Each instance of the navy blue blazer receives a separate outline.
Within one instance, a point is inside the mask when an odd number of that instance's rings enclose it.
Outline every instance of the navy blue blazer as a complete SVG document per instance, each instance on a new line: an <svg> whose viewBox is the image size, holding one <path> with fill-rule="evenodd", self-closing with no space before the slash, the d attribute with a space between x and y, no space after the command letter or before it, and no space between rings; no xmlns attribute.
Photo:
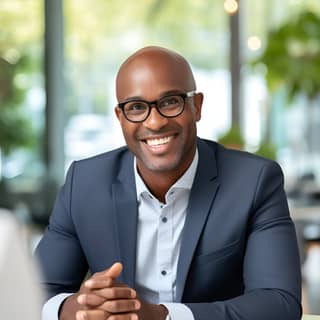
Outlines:
<svg viewBox="0 0 320 320"><path fill-rule="evenodd" d="M183 233L176 280L177 289L176 302L185 303L192 311L196 320L296 320L301 318L301 289L300 266L294 226L290 217L283 185L283 175L279 165L272 161L243 152L226 149L214 142L198 139L199 162L189 201ZM49 297L64 292L74 292L78 290L88 270L92 273L106 269L116 261L122 261L124 268L120 281L135 289L137 221L138 210L133 165L133 156L126 146L113 151L73 163L69 169L65 183L58 195L47 229L35 252L43 271L44 281Z"/></svg>

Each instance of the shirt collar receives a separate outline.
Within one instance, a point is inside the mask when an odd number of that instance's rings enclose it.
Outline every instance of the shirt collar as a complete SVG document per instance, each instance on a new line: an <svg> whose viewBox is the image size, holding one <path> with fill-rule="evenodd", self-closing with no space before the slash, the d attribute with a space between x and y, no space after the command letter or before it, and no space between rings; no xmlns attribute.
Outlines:
<svg viewBox="0 0 320 320"><path fill-rule="evenodd" d="M171 190L175 188L179 188L184 189L191 190L192 185L194 180L197 168L199 156L198 154L198 150L196 149L195 155L191 164L187 170L176 182L170 189ZM145 192L150 193L144 182L140 176L137 169L136 162L136 157L134 157L134 171L136 184L137 198L139 200L141 195Z"/></svg>

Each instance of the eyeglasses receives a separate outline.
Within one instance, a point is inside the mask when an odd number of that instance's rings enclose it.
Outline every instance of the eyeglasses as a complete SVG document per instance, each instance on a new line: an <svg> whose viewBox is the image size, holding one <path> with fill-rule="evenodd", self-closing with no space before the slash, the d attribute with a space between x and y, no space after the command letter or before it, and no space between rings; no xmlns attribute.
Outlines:
<svg viewBox="0 0 320 320"><path fill-rule="evenodd" d="M195 95L197 93L194 91L183 93L179 93L165 96L157 100L152 101L140 100L131 100L122 102L117 105L122 111L126 119L131 122L137 123L145 121L148 117L150 115L153 104L161 116L168 118L173 118L178 116L184 111L186 99Z"/></svg>

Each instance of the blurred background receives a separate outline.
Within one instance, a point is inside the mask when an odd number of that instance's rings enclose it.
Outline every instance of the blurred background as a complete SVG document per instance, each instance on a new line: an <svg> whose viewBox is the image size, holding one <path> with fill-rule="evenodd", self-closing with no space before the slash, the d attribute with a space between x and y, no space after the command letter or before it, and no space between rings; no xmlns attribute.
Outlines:
<svg viewBox="0 0 320 320"><path fill-rule="evenodd" d="M198 126L198 136L217 140L228 147L241 149L277 160L283 168L291 213L296 226L305 281L305 305L311 313L320 313L320 62L320 0L284 0L280 1L240 0L140 0L132 1L110 0L0 0L0 207L10 209L26 228L31 249L35 246L48 220L56 193L63 181L66 170L72 161L103 152L124 144L120 129L113 111L115 105L114 80L119 65L132 52L145 45L161 45L178 51L188 59L193 68L199 91L205 94L202 119Z"/></svg>

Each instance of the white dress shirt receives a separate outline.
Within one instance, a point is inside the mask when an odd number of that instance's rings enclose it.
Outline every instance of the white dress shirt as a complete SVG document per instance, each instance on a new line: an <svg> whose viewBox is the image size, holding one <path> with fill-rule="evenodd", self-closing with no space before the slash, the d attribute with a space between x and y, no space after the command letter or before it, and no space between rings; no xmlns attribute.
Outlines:
<svg viewBox="0 0 320 320"><path fill-rule="evenodd" d="M136 165L134 166L136 183L137 197L139 205L138 210L138 222L136 266L136 288L139 296L143 299L151 303L160 303L166 306L169 311L169 317L166 319L177 320L195 320L191 311L187 306L180 303L175 303L177 266L181 243L181 237L186 215L190 192L196 172L198 161L198 152L196 152L193 162L184 174L167 192L165 198L165 205L152 195L137 172Z"/></svg>
<svg viewBox="0 0 320 320"><path fill-rule="evenodd" d="M141 298L150 303L161 304L165 305L169 312L169 314L166 320L195 320L191 311L185 304L175 302L176 288L176 279L178 260L181 242L181 237L186 215L190 192L196 172L198 161L198 152L197 150L193 161L188 169L184 174L167 192L165 197L166 203L162 203L155 197L151 194L138 173L136 167L136 159L134 162L134 167L138 204L139 202L138 213L137 248L136 263L136 291ZM42 315L42 320L58 320L58 311L61 304L70 294L60 294L53 297L47 301L43 308Z"/></svg>

